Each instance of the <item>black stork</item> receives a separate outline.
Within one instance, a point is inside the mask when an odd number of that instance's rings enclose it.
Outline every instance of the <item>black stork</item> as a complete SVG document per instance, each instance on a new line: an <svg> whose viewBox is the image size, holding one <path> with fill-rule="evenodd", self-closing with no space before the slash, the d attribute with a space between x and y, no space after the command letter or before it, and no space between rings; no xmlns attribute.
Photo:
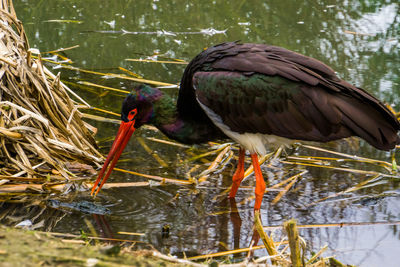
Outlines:
<svg viewBox="0 0 400 267"><path fill-rule="evenodd" d="M192 60L185 69L181 82L177 103L169 96L158 89L143 84L131 92L123 102L121 116L122 120L118 133L103 167L92 189L92 194L97 194L108 178L118 159L134 130L144 124L151 124L155 126L169 138L188 144L199 143L218 138L229 137L241 145L237 169L233 176L233 182L229 197L234 198L244 175L244 164L245 150L249 150L254 168L256 181L255 193L256 197L254 209L259 211L265 189L265 184L257 157L266 153L265 145L287 145L297 140L325 142L352 136L360 137L376 148L382 150L390 150L400 143L398 133L400 125L393 113L381 102L366 91L338 78L330 67L317 60L280 47L261 44L231 42L220 44L203 51Z"/></svg>

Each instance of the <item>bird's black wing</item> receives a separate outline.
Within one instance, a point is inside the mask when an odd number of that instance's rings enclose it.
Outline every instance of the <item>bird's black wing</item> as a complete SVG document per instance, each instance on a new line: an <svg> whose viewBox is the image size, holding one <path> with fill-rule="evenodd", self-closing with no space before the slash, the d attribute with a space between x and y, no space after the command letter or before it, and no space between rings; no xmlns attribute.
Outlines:
<svg viewBox="0 0 400 267"><path fill-rule="evenodd" d="M376 147L383 149L392 148L398 141L397 132L400 128L399 123L391 111L386 108L381 102L365 91L339 79L331 68L317 60L280 47L258 44L242 44L235 42L221 44L203 51L190 62L182 78L178 101L178 110L183 116L187 115L198 120L205 120L209 119L200 106L198 100L216 111L232 129L239 132L248 131L272 134L294 139L321 141L327 141L353 135L357 135L363 138ZM256 108L256 112L252 112L252 107ZM239 113L241 118L237 117Z"/></svg>
<svg viewBox="0 0 400 267"><path fill-rule="evenodd" d="M366 102L347 94L342 94L332 90L328 90L320 85L312 86L306 83L293 81L279 76L270 76L263 74L257 74L245 75L239 72L215 71L211 72L196 72L193 78L193 83L198 101L219 116L224 124L232 131L240 133L255 133L270 134L293 139L325 142L355 135L361 137L377 148L387 150L392 148L398 143L397 128L392 125L397 125L391 116L385 117L385 113Z"/></svg>
<svg viewBox="0 0 400 267"><path fill-rule="evenodd" d="M247 74L258 73L272 76L277 75L295 81L302 81L314 86L320 82L324 83L333 90L337 90L335 86L331 86L325 79L341 81L335 75L334 71L328 66L317 60L313 59L283 48L261 44L252 44L250 43L242 44L234 42L220 44L203 51L194 58L186 68L182 77L177 105L181 114L190 116L200 120L207 119L203 111L197 103L195 98L195 94L192 81L194 74L199 71L216 71L220 70L241 72Z"/></svg>

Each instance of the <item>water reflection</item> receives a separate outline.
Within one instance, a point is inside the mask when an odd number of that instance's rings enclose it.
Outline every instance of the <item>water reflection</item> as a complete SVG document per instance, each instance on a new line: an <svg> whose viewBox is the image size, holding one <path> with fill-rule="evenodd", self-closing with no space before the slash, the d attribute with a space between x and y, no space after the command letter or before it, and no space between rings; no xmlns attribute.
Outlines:
<svg viewBox="0 0 400 267"><path fill-rule="evenodd" d="M129 63L123 60L134 55L151 55L155 50L173 57L182 57L189 60L205 47L228 40L240 40L251 42L264 42L285 47L320 59L330 65L339 72L342 77L377 93L383 84L385 91L394 89L392 82L398 85L399 75L398 68L389 67L399 55L398 45L399 9L397 1L359 1L350 5L347 1L336 2L316 1L232 1L228 4L215 1L189 2L179 0L154 2L146 1L136 1L134 5L128 1L115 1L108 3L99 1L95 4L85 1L72 5L67 1L60 1L57 5L36 1L24 1L16 6L18 10L30 9L31 13L27 16L21 15L33 46L39 47L43 51L80 44L80 50L71 50L68 54L78 66L89 68L107 68L119 66L128 67L142 75L170 82L178 82L182 68L178 66L170 66L166 69L151 64ZM163 30L174 32L197 31L208 28L227 29L226 35L180 36L141 36L87 33L87 31L103 31L114 30L158 32ZM55 19L84 21L82 24L73 23L47 22Z"/></svg>
<svg viewBox="0 0 400 267"><path fill-rule="evenodd" d="M189 60L205 47L226 41L238 40L278 45L320 59L333 67L341 77L371 92L400 110L399 90L400 86L399 5L397 0L375 1L281 1L197 1L191 2L179 0L167 1L25 1L14 2L17 13L24 24L32 47L47 51L78 45L80 47L62 53L74 62L74 66L90 69L118 72L117 67L121 66L148 79L178 83L185 66L131 62L126 58L143 58L159 53L168 57ZM141 188L103 190L95 202L109 209L112 215L97 217L75 211L50 208L41 197L16 203L9 201L1 204L1 222L12 226L24 218L30 218L41 230L79 233L80 228L87 232L85 218L110 235L120 231L146 233L140 239L165 252L190 255L201 254L248 246L252 240L253 214L253 203L245 200L253 195L253 189L241 188L236 199L237 210L223 197L218 197L229 184L234 170L234 160L222 172L209 178L209 184L198 188L170 185ZM398 178L383 180L371 187L351 192L315 205L309 205L323 198L347 189L371 177L367 175L320 168L279 164L273 168L264 166L263 171L272 184L304 170L309 171L275 206L270 203L278 193L273 191L264 197L262 208L263 225L280 225L289 218L297 218L300 224L312 224L348 222L400 221ZM329 245L328 254L336 254L342 262L366 266L393 265L390 261L400 243L398 227L381 225L335 228L302 229L300 233L308 243L310 250L317 251L325 244ZM194 165L203 165L201 161L185 162L194 153L203 153L209 148L201 146L191 150L169 146L148 141L148 145L168 163L169 168L161 168L138 143L132 140L128 152L122 156L130 161L120 163L120 167L155 175L183 178ZM332 150L390 161L390 154L377 150L362 142L343 141L322 145ZM95 106L119 112L122 94L111 93L101 97L102 91L75 88L81 96ZM74 82L85 80L119 88L125 86L117 80L61 70L63 79ZM226 30L226 34L180 35L117 34L107 31L168 32L196 32L209 28ZM117 126L109 123L90 122L99 129L98 141L115 133ZM379 170L376 166L354 162L338 162L336 166L368 170ZM113 174L113 181L142 181L139 177L123 174ZM142 129L137 131L138 136L164 138L160 133ZM333 156L302 148L293 155ZM86 191L69 198L70 202L88 200ZM170 224L170 238L162 238L162 226ZM249 178L245 185L252 186L255 182ZM167 93L176 94L176 89L167 89ZM110 144L102 141L105 152ZM263 251L256 251L257 256L265 255Z"/></svg>

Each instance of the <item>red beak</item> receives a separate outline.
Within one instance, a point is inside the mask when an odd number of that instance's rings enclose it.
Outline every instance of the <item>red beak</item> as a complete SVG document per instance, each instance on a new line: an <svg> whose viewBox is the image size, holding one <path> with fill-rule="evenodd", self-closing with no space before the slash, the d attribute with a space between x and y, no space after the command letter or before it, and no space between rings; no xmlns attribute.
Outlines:
<svg viewBox="0 0 400 267"><path fill-rule="evenodd" d="M136 120L132 120L128 122L122 121L116 137L104 164L92 189L91 194L92 196L96 196L104 184L107 180L116 164L120 156L128 142L131 136L135 130L134 125ZM99 186L96 192L95 191L98 185Z"/></svg>

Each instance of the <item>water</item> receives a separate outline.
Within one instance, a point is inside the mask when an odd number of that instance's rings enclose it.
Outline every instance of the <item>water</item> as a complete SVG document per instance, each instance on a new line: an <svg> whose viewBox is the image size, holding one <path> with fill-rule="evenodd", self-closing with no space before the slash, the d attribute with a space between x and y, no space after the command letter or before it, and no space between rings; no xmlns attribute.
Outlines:
<svg viewBox="0 0 400 267"><path fill-rule="evenodd" d="M24 24L31 46L43 52L78 45L80 47L63 52L76 67L104 72L117 72L120 66L148 79L177 84L180 80L185 65L145 63L126 61L130 58L144 58L156 54L188 61L204 48L221 42L236 40L277 45L320 59L335 69L340 77L366 89L399 110L400 57L399 52L400 7L397 1L224 1L131 1L127 0L109 1L14 1L18 17ZM251 240L253 211L253 201L238 204L254 194L251 189L240 189L236 198L239 213L230 213L230 203L223 197L216 197L229 185L235 162L231 160L221 173L213 175L208 179L210 183L198 188L173 185L103 190L94 202L87 192L76 192L63 196L50 195L45 198L68 202L91 202L111 212L102 216L88 214L64 205L56 209L43 197L32 198L24 204L6 203L2 205L3 214L8 214L0 221L12 225L30 217L37 229L79 234L80 229L88 231L85 219L89 220L96 228L117 237L145 241L165 253L195 255L248 246ZM262 167L264 174L273 184L304 170L308 171L276 205L271 204L277 193L272 191L264 197L261 213L264 226L280 225L289 218L296 218L299 224L316 224L350 222L400 222L399 180L383 178L371 187L345 194L326 202L309 206L315 201L351 187L371 176L322 168L295 166L279 163L275 168ZM301 233L311 251L317 251L327 243L328 249L324 255L333 255L344 263L366 266L396 266L392 259L396 257L400 246L398 225L366 225L359 226L300 229ZM197 164L203 169L202 161L186 162L192 155L209 151L208 146L199 146L191 150L144 140L169 166L161 167L133 137L119 167L143 173L173 178L184 179L187 172ZM341 141L320 146L336 151L390 161L390 154L375 149L364 143ZM74 90L92 105L119 112L123 95L114 92L102 97L100 90L85 90L78 88ZM77 82L83 80L116 87L124 86L119 80L56 69L53 72L61 71L63 80ZM98 138L105 154L111 144L104 139L115 134L118 125L89 121L99 129ZM335 166L359 169L384 171L378 167L357 162L338 162ZM114 182L143 181L141 177L114 172L110 179ZM300 147L293 155L332 156L328 154ZM145 129L136 132L135 136L165 138L160 133ZM129 237L118 235L119 231L145 233L143 237ZM170 238L162 238L162 228L165 224L170 226ZM258 257L266 254L263 250L255 252ZM176 94L176 89L166 89L170 94ZM253 185L253 178L243 184Z"/></svg>

